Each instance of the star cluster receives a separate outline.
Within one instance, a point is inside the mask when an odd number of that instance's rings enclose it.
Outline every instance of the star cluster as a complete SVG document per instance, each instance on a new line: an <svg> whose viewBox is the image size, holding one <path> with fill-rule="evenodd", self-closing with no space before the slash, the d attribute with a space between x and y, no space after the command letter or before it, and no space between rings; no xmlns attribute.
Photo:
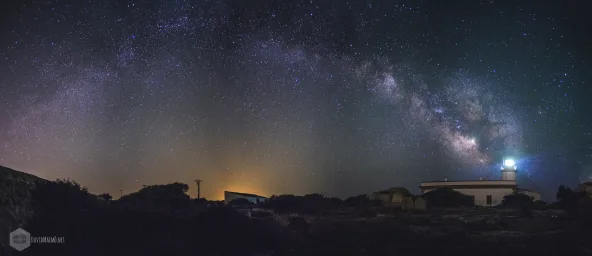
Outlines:
<svg viewBox="0 0 592 256"><path fill-rule="evenodd" d="M142 185L178 181L188 183L197 178L203 179L202 194L209 198L220 198L224 189L265 194L318 192L338 196L348 196L403 185L414 191L420 181L441 179L444 175L452 179L498 178L501 159L510 155L518 160L520 185L541 191L550 198L559 184L571 184L592 178L592 107L589 87L590 28L580 7L559 3L499 3L495 1L445 2L399 1L66 1L1 3L2 14L0 48L0 164L47 178L72 177L94 192L124 193L136 190Z"/></svg>

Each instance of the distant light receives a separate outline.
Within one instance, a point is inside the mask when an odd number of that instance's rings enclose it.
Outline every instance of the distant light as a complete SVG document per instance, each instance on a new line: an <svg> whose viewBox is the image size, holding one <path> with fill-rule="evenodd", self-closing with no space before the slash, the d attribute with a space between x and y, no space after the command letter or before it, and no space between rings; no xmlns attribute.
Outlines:
<svg viewBox="0 0 592 256"><path fill-rule="evenodd" d="M515 166L515 161L511 159L507 159L504 161L504 165L507 167L510 167Z"/></svg>

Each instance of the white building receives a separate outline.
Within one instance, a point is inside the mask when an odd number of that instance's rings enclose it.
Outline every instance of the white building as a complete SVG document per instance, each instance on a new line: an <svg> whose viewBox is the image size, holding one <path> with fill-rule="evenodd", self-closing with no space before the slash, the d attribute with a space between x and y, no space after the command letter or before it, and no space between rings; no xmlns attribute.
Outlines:
<svg viewBox="0 0 592 256"><path fill-rule="evenodd" d="M241 198L243 198L249 201L254 204L261 203L267 200L267 198L258 195L245 193L234 192L228 191L224 191L224 200L225 204L227 204L233 200Z"/></svg>
<svg viewBox="0 0 592 256"><path fill-rule="evenodd" d="M534 201L542 199L541 198L540 194L534 191L520 188L519 189L516 180L517 169L513 160L506 160L501 170L501 180L475 180L453 181L449 181L446 179L443 181L438 181L422 182L420 186L421 189L424 194L433 190L446 187L451 188L459 192L473 197L474 204L480 206L494 206L502 203L504 196L511 194L515 192L522 193L527 195L533 197Z"/></svg>

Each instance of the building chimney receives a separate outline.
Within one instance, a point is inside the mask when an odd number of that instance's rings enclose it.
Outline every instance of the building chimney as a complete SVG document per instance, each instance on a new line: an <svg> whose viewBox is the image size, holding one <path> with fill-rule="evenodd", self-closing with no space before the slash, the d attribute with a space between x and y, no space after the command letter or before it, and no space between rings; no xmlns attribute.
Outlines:
<svg viewBox="0 0 592 256"><path fill-rule="evenodd" d="M444 180L445 181L447 181L447 177L445 175Z"/></svg>

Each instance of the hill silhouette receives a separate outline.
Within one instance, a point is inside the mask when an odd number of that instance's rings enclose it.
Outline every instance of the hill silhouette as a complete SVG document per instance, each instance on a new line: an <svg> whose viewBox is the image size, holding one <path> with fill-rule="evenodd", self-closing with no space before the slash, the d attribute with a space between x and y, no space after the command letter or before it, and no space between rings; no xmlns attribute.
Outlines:
<svg viewBox="0 0 592 256"><path fill-rule="evenodd" d="M22 172L6 167L0 165L0 180L11 180L14 182L23 182L32 184L34 182L43 180L44 181L48 181L34 175Z"/></svg>

